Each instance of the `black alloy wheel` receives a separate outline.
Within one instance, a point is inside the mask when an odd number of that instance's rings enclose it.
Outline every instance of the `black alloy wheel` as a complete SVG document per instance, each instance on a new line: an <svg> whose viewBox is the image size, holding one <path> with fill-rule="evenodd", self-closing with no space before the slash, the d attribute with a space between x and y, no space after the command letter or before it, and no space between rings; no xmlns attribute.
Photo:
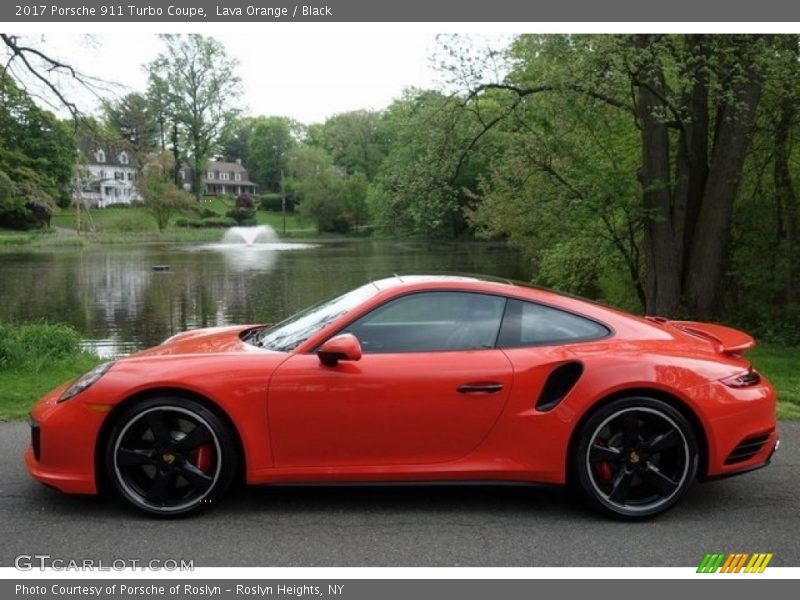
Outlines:
<svg viewBox="0 0 800 600"><path fill-rule="evenodd" d="M698 467L698 448L695 434L691 426L681 413L665 402L651 398L640 397L615 400L599 410L587 420L580 433L580 441L572 458L573 471L583 492L596 507L617 517L628 519L643 519L662 513L675 505L686 492L696 476Z"/></svg>
<svg viewBox="0 0 800 600"><path fill-rule="evenodd" d="M185 514L217 501L231 485L237 465L236 446L229 430L215 414L197 402L179 397L153 398L134 405L116 420L110 435L106 451L106 462L109 478L119 496L129 505L151 514L165 516Z"/></svg>

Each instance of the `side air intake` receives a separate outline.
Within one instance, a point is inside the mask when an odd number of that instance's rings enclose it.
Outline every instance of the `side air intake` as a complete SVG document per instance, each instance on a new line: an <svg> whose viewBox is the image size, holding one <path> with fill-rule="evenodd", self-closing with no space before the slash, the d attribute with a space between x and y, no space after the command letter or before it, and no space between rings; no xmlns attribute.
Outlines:
<svg viewBox="0 0 800 600"><path fill-rule="evenodd" d="M535 405L536 410L544 412L550 411L554 408L563 400L579 379L583 372L583 364L577 361L573 361L561 365L554 369L548 377L540 395Z"/></svg>

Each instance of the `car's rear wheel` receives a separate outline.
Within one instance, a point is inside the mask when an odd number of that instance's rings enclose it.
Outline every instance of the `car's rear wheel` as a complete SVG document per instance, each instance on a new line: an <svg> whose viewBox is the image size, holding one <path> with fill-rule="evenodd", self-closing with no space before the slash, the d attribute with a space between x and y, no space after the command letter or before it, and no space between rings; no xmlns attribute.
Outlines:
<svg viewBox="0 0 800 600"><path fill-rule="evenodd" d="M582 491L594 506L617 517L628 519L643 519L662 513L676 504L684 495L696 477L698 465L698 447L696 437L691 425L681 413L664 401L645 397L630 397L616 400L601 408L588 419L579 433L579 441L572 455L572 470Z"/></svg>
<svg viewBox="0 0 800 600"><path fill-rule="evenodd" d="M149 399L133 404L116 419L109 436L105 456L109 480L119 496L130 506L154 515L167 516L186 514L217 501L231 485L236 471L237 459L236 445L229 429L214 413L198 402L180 397L162 397Z"/></svg>

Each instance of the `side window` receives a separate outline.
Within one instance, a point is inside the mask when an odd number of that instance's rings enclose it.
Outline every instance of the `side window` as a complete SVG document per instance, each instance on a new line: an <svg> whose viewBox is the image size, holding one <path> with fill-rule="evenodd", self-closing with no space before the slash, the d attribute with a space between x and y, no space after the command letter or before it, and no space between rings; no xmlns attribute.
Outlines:
<svg viewBox="0 0 800 600"><path fill-rule="evenodd" d="M346 330L358 337L364 353L384 353L462 350L494 348L506 302L505 298L483 294L460 292L427 292L405 296L394 300L374 310L349 326Z"/></svg>
<svg viewBox="0 0 800 600"><path fill-rule="evenodd" d="M509 298L497 346L508 348L548 344L584 341L606 337L610 332L606 327L594 321L565 311L534 303L510 299Z"/></svg>

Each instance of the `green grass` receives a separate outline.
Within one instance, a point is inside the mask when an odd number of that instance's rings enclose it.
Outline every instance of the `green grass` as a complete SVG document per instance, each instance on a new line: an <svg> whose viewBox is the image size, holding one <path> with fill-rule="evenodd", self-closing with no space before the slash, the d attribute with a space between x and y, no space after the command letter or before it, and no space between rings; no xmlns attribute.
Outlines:
<svg viewBox="0 0 800 600"><path fill-rule="evenodd" d="M155 219L142 207L109 207L93 209L81 211L82 230L86 230L93 226L95 231L101 233L122 233L145 232L158 233ZM76 230L77 214L73 207L53 216L51 222L52 226L72 230ZM313 224L294 213L287 213L286 224L287 233L299 231L309 232L314 230ZM282 213L257 211L256 216L258 223L272 226L280 233L283 225ZM233 206L228 200L215 199L201 201L198 208L211 210L221 217ZM184 214L189 218L198 217L193 212L188 211ZM165 233L181 228L171 226Z"/></svg>
<svg viewBox="0 0 800 600"><path fill-rule="evenodd" d="M80 235L75 234L77 217L75 209L64 210L52 218L50 230L24 232L0 229L0 249L5 248L10 250L21 245L39 247L82 247L98 244L194 243L218 241L223 234L224 228L190 228L171 226L159 233L153 217L141 207L125 208L110 207L90 210L91 220L83 209L81 220L83 230ZM281 213L257 211L256 216L258 223L272 226L282 238L309 238L320 236L312 223L296 214L288 213L286 219L286 233L283 232L283 219ZM201 207L210 209L223 216L231 205L220 198L202 202ZM196 219L196 214L190 212L185 216ZM55 228L61 228L61 232L57 233Z"/></svg>
<svg viewBox="0 0 800 600"><path fill-rule="evenodd" d="M777 391L778 399L778 415L780 419L789 420L800 420L800 348L791 348L767 345L762 345L747 353L747 357L753 364L773 385Z"/></svg>
<svg viewBox="0 0 800 600"><path fill-rule="evenodd" d="M8 369L0 369L0 421L21 419L25 418L34 402L42 396L64 382L75 378L87 371L96 364L100 362L100 358L88 353L79 353L70 357L54 361L38 369L24 367Z"/></svg>
<svg viewBox="0 0 800 600"><path fill-rule="evenodd" d="M101 361L98 357L82 350L80 345L81 339L77 331L67 325L38 323L22 325L0 324L0 420L23 418L37 399L60 384L79 375Z"/></svg>

